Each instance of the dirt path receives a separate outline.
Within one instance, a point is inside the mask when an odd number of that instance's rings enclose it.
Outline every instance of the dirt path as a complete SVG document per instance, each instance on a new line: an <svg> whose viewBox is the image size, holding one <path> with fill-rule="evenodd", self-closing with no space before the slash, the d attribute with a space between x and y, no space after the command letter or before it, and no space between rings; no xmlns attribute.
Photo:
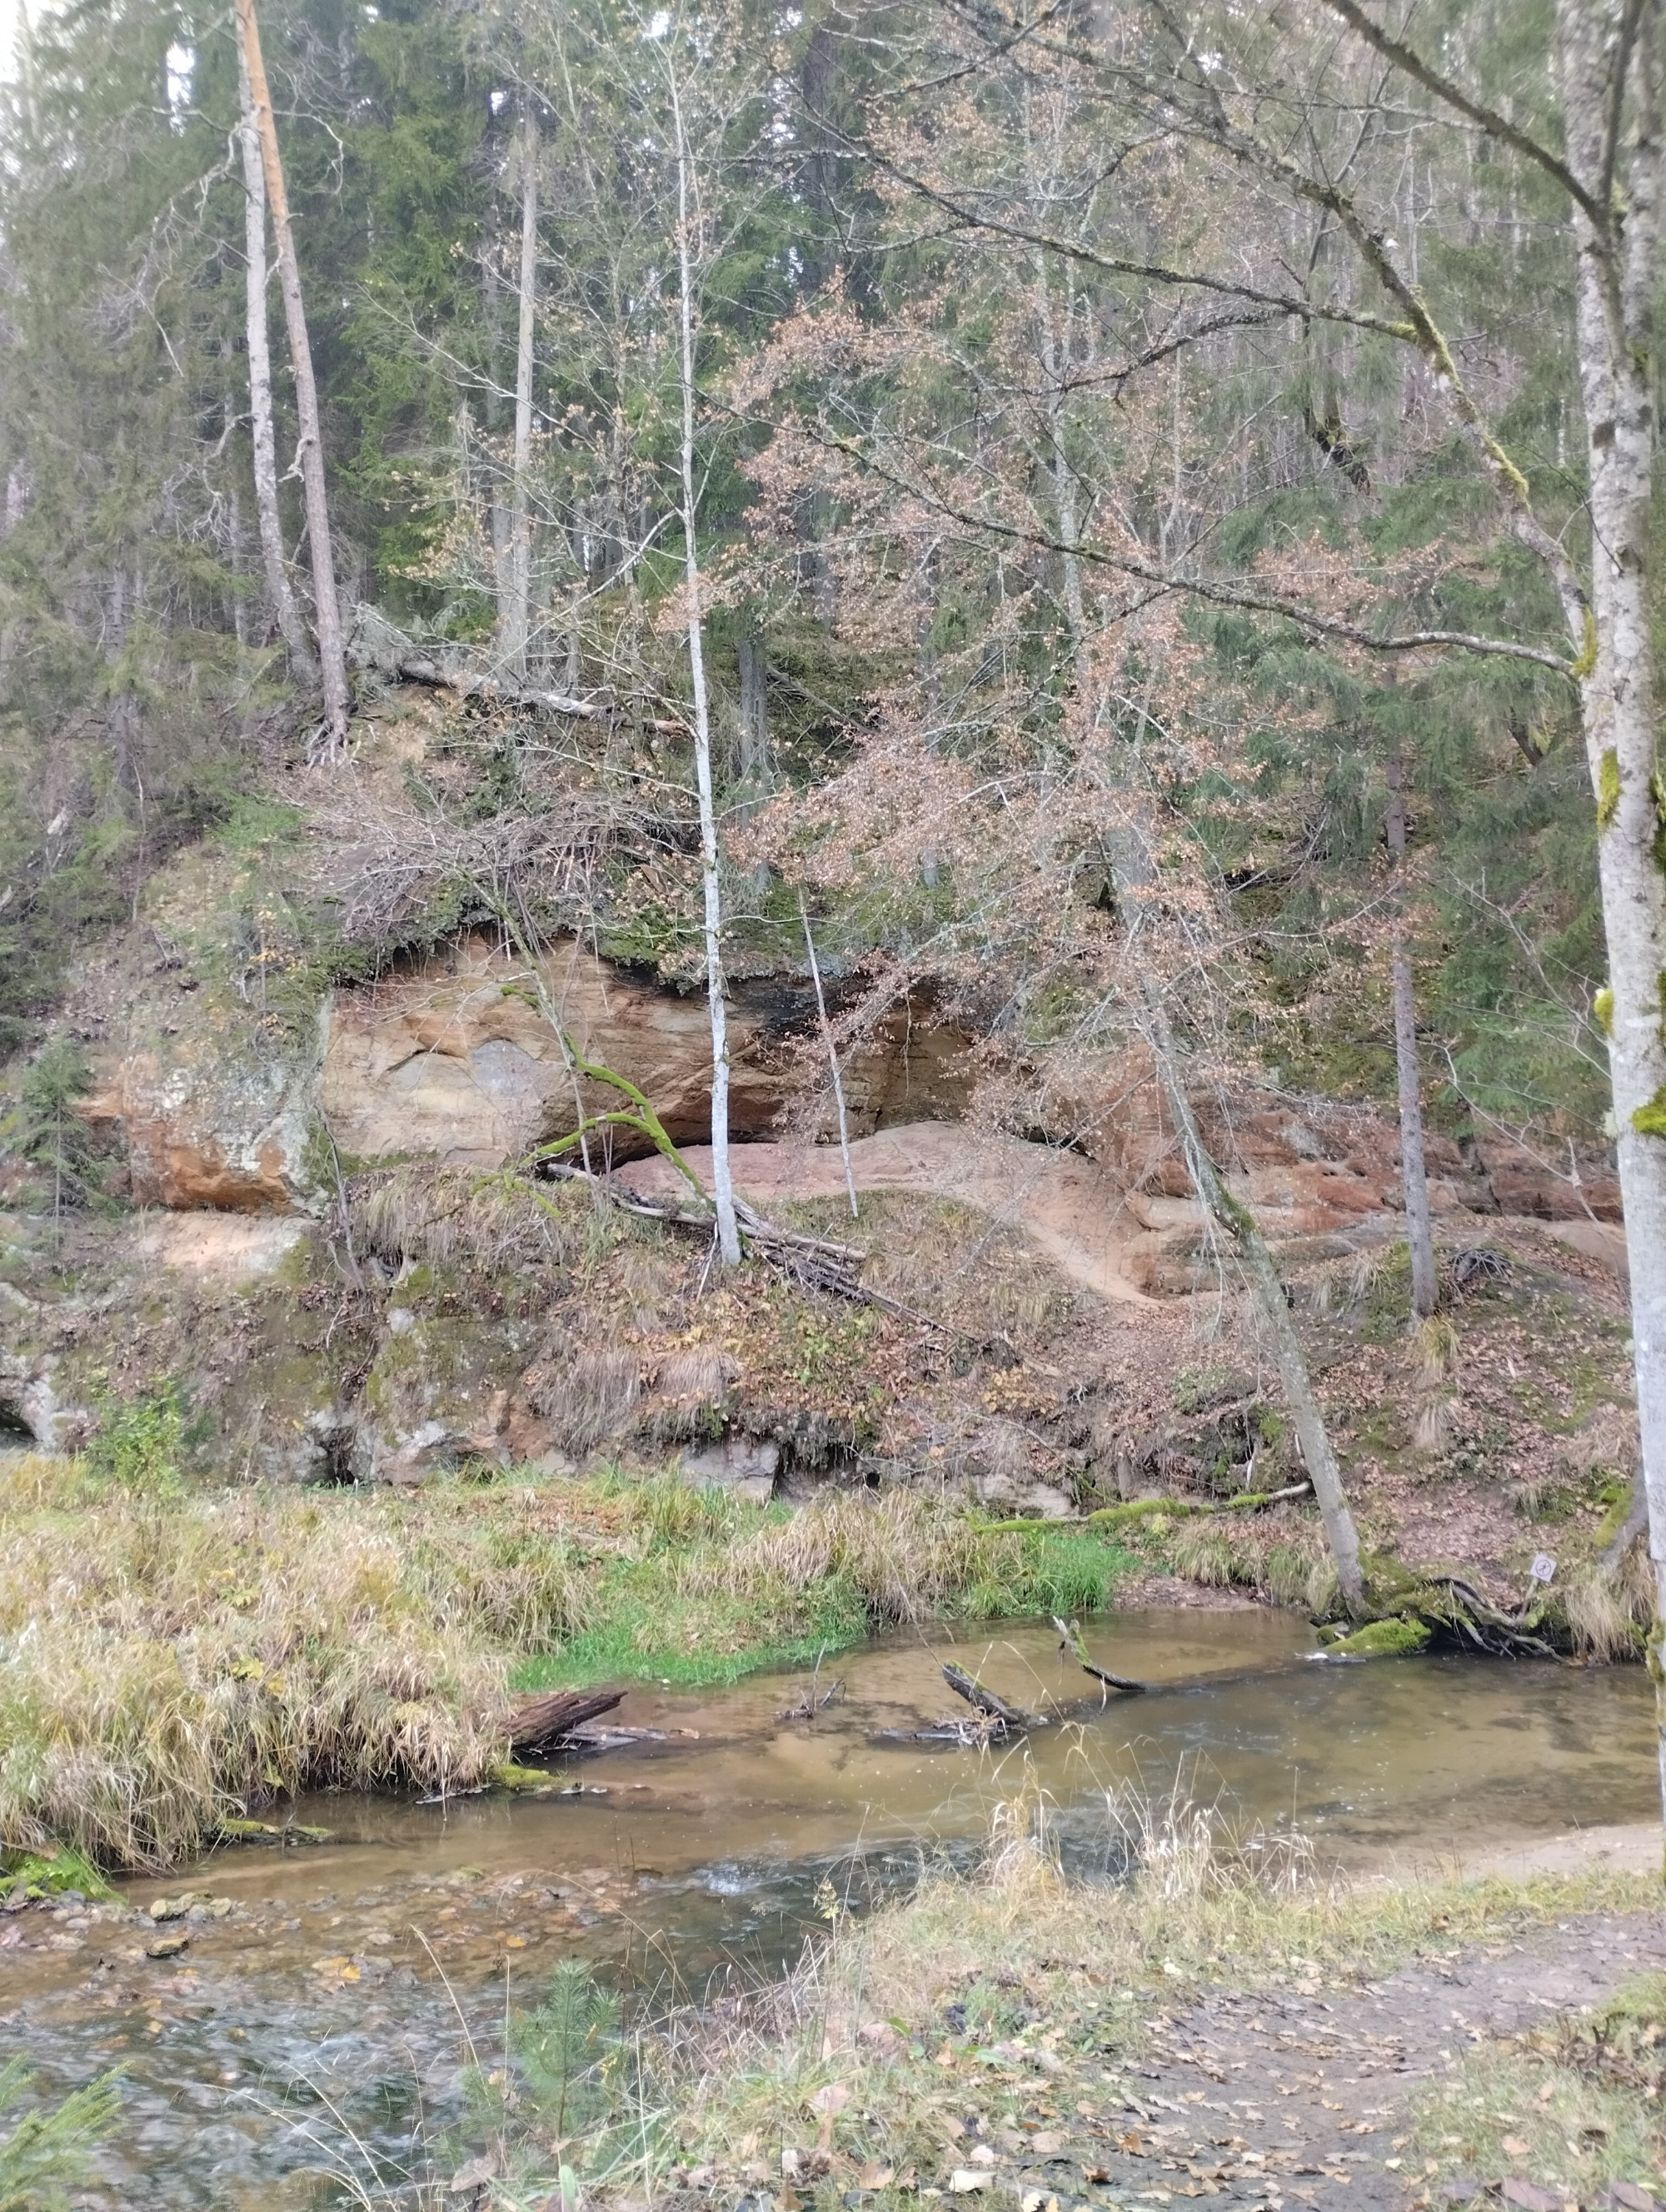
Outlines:
<svg viewBox="0 0 1666 2212"><path fill-rule="evenodd" d="M960 1200L1025 1233L1068 1278L1113 1303L1152 1304L1141 1285L1154 1236L1116 1177L1079 1155L934 1121L890 1127L851 1145L852 1166L859 1190L910 1190ZM731 1154L736 1190L761 1212L777 1200L842 1196L846 1189L841 1156L834 1146L756 1142L734 1147ZM669 1163L657 1158L634 1163L618 1171L617 1181L644 1194L675 1195L680 1180ZM710 1149L688 1146L682 1155L708 1188L710 1185Z"/></svg>
<svg viewBox="0 0 1666 2212"><path fill-rule="evenodd" d="M1323 1990L1309 1984L1259 1995L1217 1994L1157 2026L1146 2062L1119 2077L1123 2087L1078 2097L1088 2086L1057 2078L1049 2085L1052 2110L1076 2108L1079 2118L1049 2141L1043 2131L1015 2156L1024 2183L1067 2201L1085 2179L1103 2201L1156 2205L1173 2197L1219 2198L1223 2205L1270 2206L1292 2202L1335 2212L1406 2212L1411 2200L1461 2203L1508 2175L1434 2171L1395 2149L1412 2093L1456 2063L1465 2044L1541 2023L1554 2013L1603 1997L1631 1972L1666 1966L1666 1918L1642 1914L1582 1916L1509 1942L1426 1958L1377 1983Z"/></svg>

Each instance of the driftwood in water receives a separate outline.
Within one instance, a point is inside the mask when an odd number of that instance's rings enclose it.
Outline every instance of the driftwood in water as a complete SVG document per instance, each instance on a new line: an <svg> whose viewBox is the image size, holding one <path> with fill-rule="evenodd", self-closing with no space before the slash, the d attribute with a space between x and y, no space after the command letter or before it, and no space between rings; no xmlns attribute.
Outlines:
<svg viewBox="0 0 1666 2212"><path fill-rule="evenodd" d="M1139 1680L1122 1677L1100 1667L1088 1658L1079 1627L1074 1621L1067 1621L1059 1616L1053 1616L1053 1625L1061 1635L1061 1652L1071 1649L1083 1670L1107 1686L1126 1694L1144 1694L1147 1686Z"/></svg>
<svg viewBox="0 0 1666 2212"><path fill-rule="evenodd" d="M988 1718L981 1716L976 1719L945 1719L931 1726L915 1729L891 1729L875 1731L868 1741L877 1744L910 1744L952 1746L958 1748L983 1749L1000 1730Z"/></svg>
<svg viewBox="0 0 1666 2212"><path fill-rule="evenodd" d="M1033 1716L1008 1704L964 1670L952 1662L944 1664L942 1673L950 1687L973 1706L989 1725L989 1734L1018 1735L1047 1723L1042 1717Z"/></svg>
<svg viewBox="0 0 1666 2212"><path fill-rule="evenodd" d="M780 1722L812 1720L844 1694L845 1686L842 1679L835 1681L824 1690L818 1691L814 1682L796 1704L777 1711L775 1717Z"/></svg>
<svg viewBox="0 0 1666 2212"><path fill-rule="evenodd" d="M521 1699L512 1711L509 1724L511 1749L517 1753L537 1752L556 1745L600 1715L617 1707L623 1701L623 1691L565 1691Z"/></svg>

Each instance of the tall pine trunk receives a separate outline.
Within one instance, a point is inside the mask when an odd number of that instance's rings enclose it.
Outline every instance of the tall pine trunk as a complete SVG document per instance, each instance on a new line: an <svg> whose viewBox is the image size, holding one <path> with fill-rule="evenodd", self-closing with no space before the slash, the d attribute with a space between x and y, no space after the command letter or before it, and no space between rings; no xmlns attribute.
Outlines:
<svg viewBox="0 0 1666 2212"><path fill-rule="evenodd" d="M673 76L671 86L677 150L678 220L678 231L680 384L682 409L680 455L689 648L693 701L707 977L713 1064L712 1120L713 1188L721 1257L726 1266L738 1263L741 1255L729 1160L730 1060L721 947L721 900L701 594L695 447L696 410L695 200L691 161L678 85Z"/></svg>
<svg viewBox="0 0 1666 2212"><path fill-rule="evenodd" d="M1583 726L1596 811L1599 874L1608 948L1609 1060L1629 1268L1636 1389L1650 1542L1658 1594L1651 1664L1657 1688L1662 1794L1666 1800L1666 1673L1661 1644L1666 1613L1666 798L1657 749L1657 705L1651 634L1657 382L1655 304L1661 261L1663 0L1645 0L1633 19L1590 0L1558 0L1559 61L1567 163L1593 208L1576 207L1578 366L1587 436L1592 584L1580 665ZM1629 149L1618 143L1629 121Z"/></svg>
<svg viewBox="0 0 1666 2212"><path fill-rule="evenodd" d="M1387 841L1393 870L1394 934L1391 949L1391 988L1395 1050L1403 1191L1411 1267L1411 1299L1414 1319L1426 1319L1435 1312L1438 1291L1429 1196L1417 1048L1414 983L1407 939L1402 881L1407 836L1403 759L1396 754L1388 763Z"/></svg>
<svg viewBox="0 0 1666 2212"><path fill-rule="evenodd" d="M295 390L299 434L298 459L302 483L314 597L314 615L324 707L324 744L329 756L339 757L348 733L349 696L328 506L320 416L285 182L252 0L235 0L236 13L271 215Z"/></svg>
<svg viewBox="0 0 1666 2212"><path fill-rule="evenodd" d="M750 628L741 634L737 645L739 689L739 779L745 793L746 810L751 812L760 803L767 787L769 775L769 730L767 660L763 638Z"/></svg>
<svg viewBox="0 0 1666 2212"><path fill-rule="evenodd" d="M268 604L283 636L294 672L307 683L317 680L318 668L295 595L284 553L279 504L267 311L266 195L261 150L246 56L239 47L240 143L246 195L246 335L250 392L252 468L258 533Z"/></svg>

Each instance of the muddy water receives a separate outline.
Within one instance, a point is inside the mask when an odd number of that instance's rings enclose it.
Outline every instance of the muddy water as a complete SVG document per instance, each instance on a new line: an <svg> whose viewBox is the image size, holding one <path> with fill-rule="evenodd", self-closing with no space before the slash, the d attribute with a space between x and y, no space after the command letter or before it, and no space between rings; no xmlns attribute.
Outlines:
<svg viewBox="0 0 1666 2212"><path fill-rule="evenodd" d="M805 1676L761 1676L723 1692L633 1689L618 1718L660 1734L553 1775L550 1796L427 1805L331 1797L295 1808L338 1838L322 1849L229 1852L166 1881L129 1884L117 1905L0 1921L0 2057L21 2050L58 2089L119 2061L129 2071L128 2126L106 2166L111 2205L278 2207L319 2202L310 2168L391 2169L454 2110L464 2020L488 2065L501 2049L504 2002L533 2002L551 1964L578 1949L657 1996L700 1992L724 1972L756 1972L794 1952L830 1895L859 1905L908 1884L925 1861L972 1854L994 1803L1030 1771L1049 1795L1066 1857L1110 1880L1126 1864L1103 1794L1118 1784L1214 1802L1235 1822L1305 1832L1325 1859L1358 1867L1492 1848L1573 1826L1650 1818L1655 1788L1648 1691L1640 1672L1432 1659L1347 1668L1311 1663L1311 1636L1286 1616L1256 1612L1126 1614L1089 1636L1096 1661L1152 1684L1148 1696L1096 1705L1042 1624L964 1638L952 1654L1011 1699L1059 1719L1006 1758L897 1739L956 1708L938 1673L946 1638L894 1640L843 1656L823 1670L844 1692L813 1725L778 1717L804 1693ZM195 1897L185 1916L154 1927L149 1905ZM186 1938L170 1958L145 1955L160 1936Z"/></svg>

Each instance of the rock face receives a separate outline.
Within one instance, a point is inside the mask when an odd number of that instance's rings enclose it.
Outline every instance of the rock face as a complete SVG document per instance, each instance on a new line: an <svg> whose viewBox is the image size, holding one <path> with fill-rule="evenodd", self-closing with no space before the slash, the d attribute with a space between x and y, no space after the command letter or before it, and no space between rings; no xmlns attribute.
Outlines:
<svg viewBox="0 0 1666 2212"><path fill-rule="evenodd" d="M709 1134L709 1034L703 996L678 994L566 940L534 965L477 932L367 987L335 991L317 1030L277 1038L253 1007L173 981L173 972L129 978L126 1000L106 1008L99 1085L82 1109L106 1147L125 1154L130 1196L141 1206L250 1213L316 1211L333 1177L325 1132L348 1168L409 1157L490 1169L628 1102L566 1065L560 1036L641 1090L679 1146L697 1146ZM1132 1053L1098 1071L1091 1097L1052 1101L1048 1119L1062 1150L1004 1139L1051 1194L1031 1227L1046 1249L1083 1196L1103 1212L1110 1193L1120 1212L1116 1261L1095 1272L1158 1292L1187 1288L1203 1241L1184 1161L1150 1062ZM1389 1229L1402 1210L1397 1123L1377 1106L1263 1106L1254 1097L1198 1105L1205 1134L1232 1188L1275 1239ZM809 1095L798 1116L811 1138L831 1133L810 988L789 978L738 983L731 1006L732 1133L739 1146L774 1140L789 1101ZM853 1138L959 1122L973 1091L974 1051L967 1036L919 1003L898 1006L843 1066ZM1515 1213L1576 1224L1619 1221L1618 1185L1605 1159L1546 1154L1491 1135L1463 1147L1432 1134L1427 1149L1435 1213ZM629 1162L653 1151L639 1131L613 1126L592 1139L602 1158ZM986 1204L992 1167L986 1158L964 1196Z"/></svg>
<svg viewBox="0 0 1666 2212"><path fill-rule="evenodd" d="M320 1079L319 1098L340 1152L361 1162L416 1154L459 1165L493 1166L575 1128L580 1115L609 1111L628 1103L605 1085L581 1079L565 1065L560 1039L542 1008L547 1004L580 1054L628 1079L649 1097L671 1137L680 1143L710 1133L710 1035L703 997L676 994L611 966L570 940L532 966L478 933L364 989L335 995ZM892 1122L958 1115L971 1088L968 1041L958 1032L899 1008L890 1028L911 1036L882 1034L854 1058L844 1081L858 1133ZM732 1132L741 1142L773 1132L789 1091L787 1057L815 1017L807 985L744 982L735 988L730 1014ZM652 1146L634 1131L616 1129L597 1140L616 1159L638 1157Z"/></svg>
<svg viewBox="0 0 1666 2212"><path fill-rule="evenodd" d="M280 1056L263 1064L226 1056L221 1039L189 1036L170 1048L149 1044L113 1064L81 1109L100 1141L126 1154L130 1195L135 1204L175 1209L258 1212L289 1210L304 1202L308 1187L307 1153L311 1126L312 1060Z"/></svg>

